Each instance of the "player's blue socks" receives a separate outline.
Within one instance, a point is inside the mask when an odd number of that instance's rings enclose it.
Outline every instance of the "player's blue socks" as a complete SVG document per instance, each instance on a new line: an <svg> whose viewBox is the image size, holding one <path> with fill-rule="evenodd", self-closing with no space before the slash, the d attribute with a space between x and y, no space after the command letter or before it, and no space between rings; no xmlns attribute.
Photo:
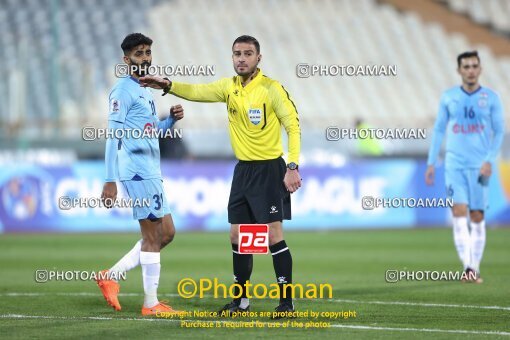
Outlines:
<svg viewBox="0 0 510 340"><path fill-rule="evenodd" d="M277 282L280 288L280 303L285 302L292 303L292 287L286 287L285 292L285 298L284 295L284 289L283 285L292 283L292 257L289 249L286 244L285 240L283 240L269 247L272 255L274 268L276 276Z"/></svg>
<svg viewBox="0 0 510 340"><path fill-rule="evenodd" d="M244 284L250 279L253 267L253 254L238 254L238 244L232 244L233 256L233 265L234 281L244 287ZM240 307L244 309L249 305L249 299L246 298L246 292L244 288L241 293L237 288L234 293L236 297L240 292L242 297L234 300L240 303Z"/></svg>

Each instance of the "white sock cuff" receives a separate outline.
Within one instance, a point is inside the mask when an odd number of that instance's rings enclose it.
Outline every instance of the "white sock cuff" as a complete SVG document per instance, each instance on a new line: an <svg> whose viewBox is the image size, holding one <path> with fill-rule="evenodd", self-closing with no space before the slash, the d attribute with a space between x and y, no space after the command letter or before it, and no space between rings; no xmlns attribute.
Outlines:
<svg viewBox="0 0 510 340"><path fill-rule="evenodd" d="M453 220L455 224L466 224L467 226L467 218L466 216L463 216L459 217L453 217Z"/></svg>
<svg viewBox="0 0 510 340"><path fill-rule="evenodd" d="M249 300L248 298L241 298L240 304L239 307L243 309L245 309L250 305Z"/></svg>
<svg viewBox="0 0 510 340"><path fill-rule="evenodd" d="M147 264L155 264L160 263L160 253L158 252L145 252L141 251L140 254L140 264L144 265Z"/></svg>
<svg viewBox="0 0 510 340"><path fill-rule="evenodd" d="M135 248L138 249L142 250L141 249L142 244L143 240L143 239L141 239L135 244Z"/></svg>
<svg viewBox="0 0 510 340"><path fill-rule="evenodd" d="M471 226L475 228L481 228L485 227L485 220L483 220L479 222L471 222Z"/></svg>

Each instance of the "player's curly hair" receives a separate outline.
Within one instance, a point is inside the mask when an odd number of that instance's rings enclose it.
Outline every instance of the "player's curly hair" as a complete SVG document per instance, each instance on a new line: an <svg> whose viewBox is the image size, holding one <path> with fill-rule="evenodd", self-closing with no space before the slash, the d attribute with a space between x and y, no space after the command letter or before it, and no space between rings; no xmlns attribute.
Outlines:
<svg viewBox="0 0 510 340"><path fill-rule="evenodd" d="M243 35L239 37L234 40L232 47L237 43L244 43L253 44L255 47L258 55L259 53L260 55L260 45L257 39L251 36L247 35Z"/></svg>
<svg viewBox="0 0 510 340"><path fill-rule="evenodd" d="M124 53L124 55L126 55L133 50L136 46L143 45L152 45L153 41L153 40L146 36L140 33L131 33L125 37L122 43L121 42L121 47Z"/></svg>
<svg viewBox="0 0 510 340"><path fill-rule="evenodd" d="M471 57L475 57L477 58L479 63L480 63L480 58L478 54L478 51L474 50L475 51L470 51L464 52L458 55L457 58L458 68L459 66L460 68L462 59L471 58Z"/></svg>

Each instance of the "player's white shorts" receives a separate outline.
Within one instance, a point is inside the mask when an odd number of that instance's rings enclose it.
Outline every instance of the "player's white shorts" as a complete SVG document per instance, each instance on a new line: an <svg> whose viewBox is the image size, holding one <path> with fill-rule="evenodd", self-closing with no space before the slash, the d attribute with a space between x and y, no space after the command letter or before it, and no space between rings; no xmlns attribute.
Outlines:
<svg viewBox="0 0 510 340"><path fill-rule="evenodd" d="M138 220L145 219L151 219L151 220L163 217L165 215L170 214L170 210L163 188L162 179L149 179L145 180L133 180L121 181L129 197L135 202L140 203L133 206L133 218Z"/></svg>
<svg viewBox="0 0 510 340"><path fill-rule="evenodd" d="M448 198L452 198L454 204L467 204L470 211L471 210L486 210L488 206L488 184L483 181L480 177L480 169L476 168L466 169L452 169L445 167L445 181L447 194Z"/></svg>

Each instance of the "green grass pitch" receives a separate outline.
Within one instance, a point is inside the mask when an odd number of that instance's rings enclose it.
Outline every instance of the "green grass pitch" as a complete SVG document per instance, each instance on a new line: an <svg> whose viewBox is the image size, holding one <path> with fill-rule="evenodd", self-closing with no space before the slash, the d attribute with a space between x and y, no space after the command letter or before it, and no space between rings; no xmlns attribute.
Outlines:
<svg viewBox="0 0 510 340"><path fill-rule="evenodd" d="M409 281L390 283L385 282L385 270L458 271L460 266L454 247L450 229L375 230L315 232L287 232L286 239L291 249L294 262L294 283L330 283L333 287L333 299L302 299L295 302L299 311L356 311L356 318L328 320L330 327L306 329L296 327L270 328L267 318L258 318L264 328L227 329L225 322L218 328L183 328L179 320L145 319L140 316L143 293L140 267L132 270L121 286L122 312L116 312L107 306L94 282L86 281L55 281L44 283L35 283L35 271L39 269L56 270L97 270L109 267L134 245L139 236L134 234L29 234L0 236L0 327L3 338L108 338L112 337L133 338L246 338L335 339L348 337L374 339L414 338L464 339L479 338L510 338L510 269L509 260L510 228L488 230L486 250L482 266L484 283L479 285L448 281ZM174 242L162 252L162 274L159 287L160 299L168 299L170 304L177 309L215 311L228 301L211 297L186 299L176 296L178 281L184 278L218 278L221 283L230 284L232 279L230 246L227 233L178 233ZM252 283L270 284L275 280L270 255L255 255ZM252 312L272 311L277 303L269 299L251 299ZM234 323L252 319L235 319ZM305 323L308 319L293 319Z"/></svg>

